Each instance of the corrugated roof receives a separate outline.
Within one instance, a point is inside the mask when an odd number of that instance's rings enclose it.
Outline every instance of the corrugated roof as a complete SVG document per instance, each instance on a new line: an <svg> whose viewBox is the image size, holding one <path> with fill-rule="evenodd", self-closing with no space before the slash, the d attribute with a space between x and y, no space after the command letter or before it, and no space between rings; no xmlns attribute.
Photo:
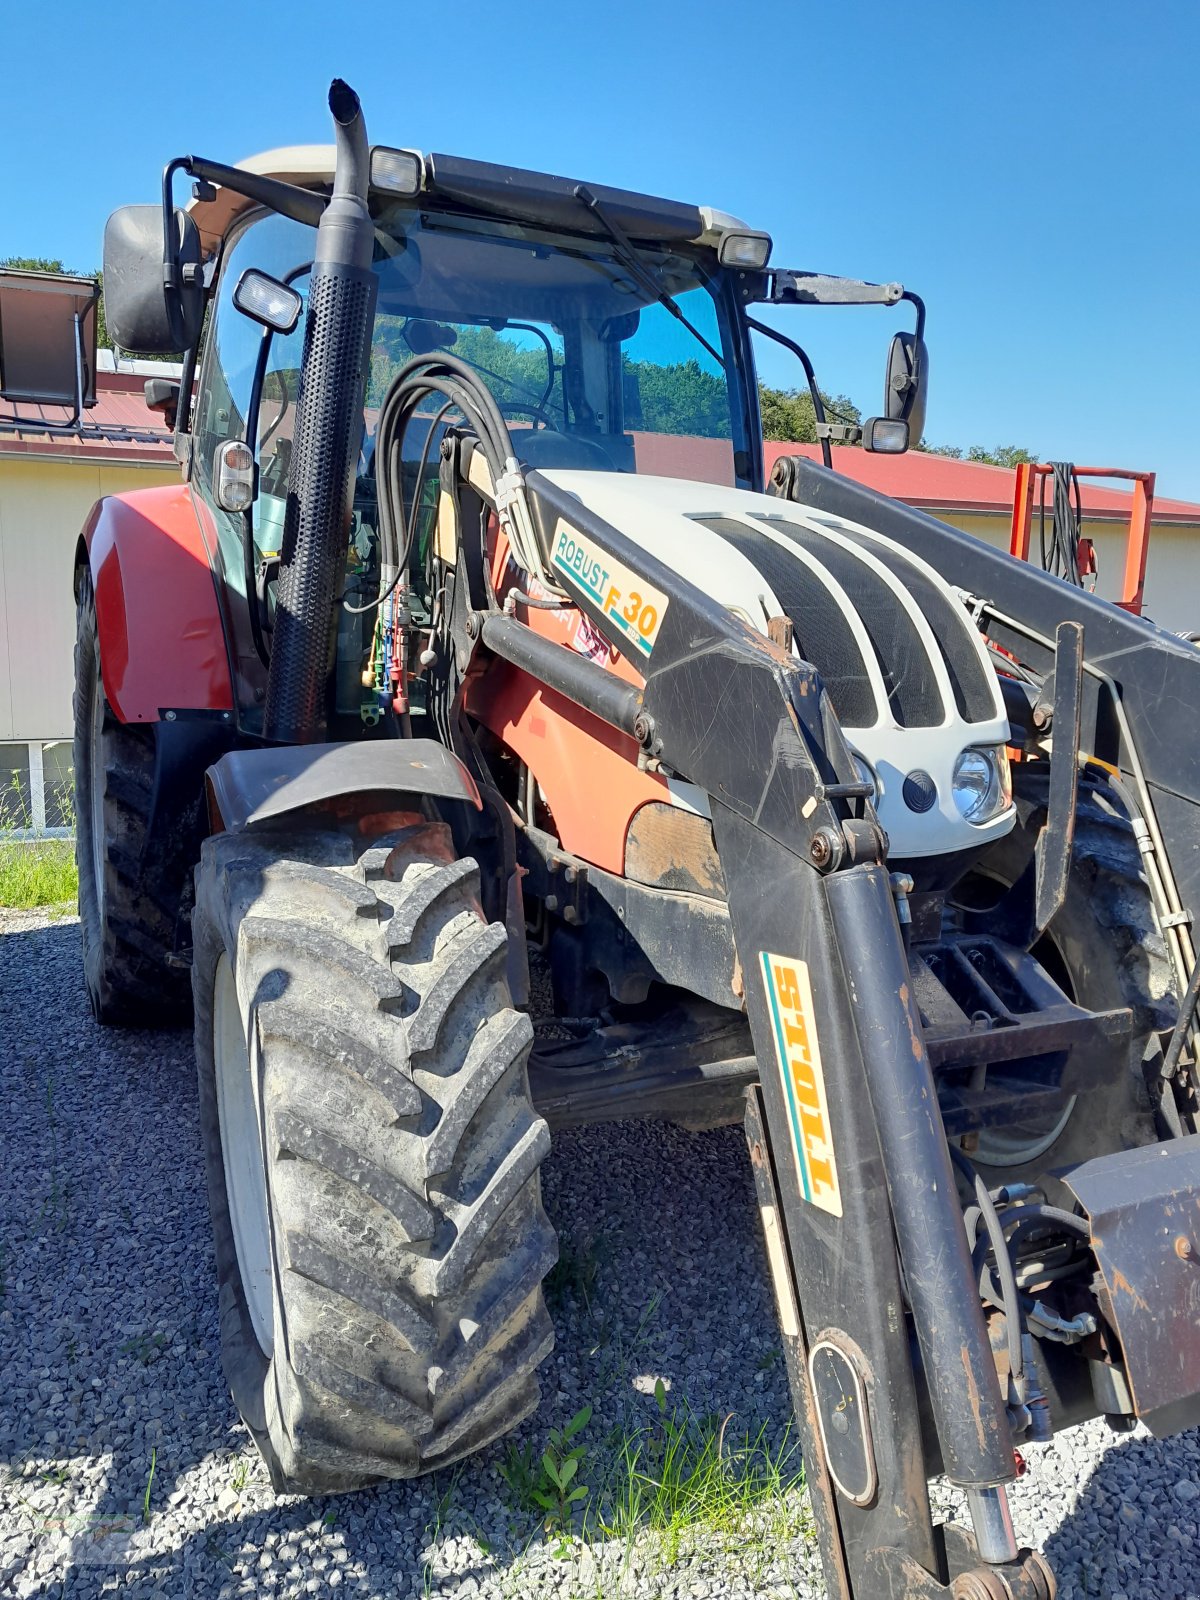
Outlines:
<svg viewBox="0 0 1200 1600"><path fill-rule="evenodd" d="M957 510L982 514L1012 514L1016 471L983 463L948 458L914 450L898 457L873 453L857 448L833 447L834 469L851 479L884 494L931 511ZM1086 479L1080 479L1082 511L1087 519L1129 521L1131 493ZM1200 505L1155 495L1151 520L1160 524L1200 524ZM817 445L768 442L763 450L768 474L781 455L799 454L818 461L821 453ZM1051 490L1047 487L1047 508L1051 503Z"/></svg>
<svg viewBox="0 0 1200 1600"><path fill-rule="evenodd" d="M32 419L14 431L0 426L0 457L34 457L118 462L169 467L173 460L172 434L164 428L161 416L146 407L143 391L145 379L138 374L97 372L97 405L86 410L80 433L52 433L37 424L69 424L72 410L64 406L20 404L0 400L0 424L11 423L15 418Z"/></svg>

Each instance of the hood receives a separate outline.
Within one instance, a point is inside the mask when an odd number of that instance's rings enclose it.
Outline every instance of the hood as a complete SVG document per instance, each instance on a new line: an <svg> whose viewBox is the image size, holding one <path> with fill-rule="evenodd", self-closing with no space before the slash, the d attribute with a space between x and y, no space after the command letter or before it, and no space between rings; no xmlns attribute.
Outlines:
<svg viewBox="0 0 1200 1600"><path fill-rule="evenodd" d="M987 749L1001 765L1009 730L998 682L982 639L956 591L915 555L868 527L774 497L705 483L619 473L548 470L543 475L763 634L771 618L786 617L793 623L794 653L817 668L852 749L872 769L879 820L890 836L892 857L919 857L976 847L1011 829L1011 804L982 825L964 820L953 798L954 765L968 747Z"/></svg>

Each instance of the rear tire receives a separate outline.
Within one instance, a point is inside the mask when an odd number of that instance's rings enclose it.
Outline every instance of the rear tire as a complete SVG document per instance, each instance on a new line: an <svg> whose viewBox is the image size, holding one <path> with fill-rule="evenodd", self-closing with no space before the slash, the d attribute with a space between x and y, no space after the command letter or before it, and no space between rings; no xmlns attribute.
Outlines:
<svg viewBox="0 0 1200 1600"><path fill-rule="evenodd" d="M476 864L454 858L447 828L422 821L370 845L335 832L221 835L206 841L197 873L193 974L201 1119L218 1267L223 1364L234 1398L281 1492L324 1493L429 1471L478 1449L518 1424L539 1402L536 1369L554 1342L540 1282L557 1257L557 1243L541 1205L539 1167L549 1147L548 1128L532 1107L526 1074L532 1027L508 1002L504 929L483 919Z"/></svg>
<svg viewBox="0 0 1200 1600"><path fill-rule="evenodd" d="M155 770L155 736L150 725L124 725L115 718L104 692L94 594L90 573L85 569L79 578L75 667L73 754L77 868L85 982L94 1015L101 1024L121 1026L174 1025L188 1018L191 994L187 968L172 966L177 924L192 863L177 844L161 847L152 835L151 820Z"/></svg>

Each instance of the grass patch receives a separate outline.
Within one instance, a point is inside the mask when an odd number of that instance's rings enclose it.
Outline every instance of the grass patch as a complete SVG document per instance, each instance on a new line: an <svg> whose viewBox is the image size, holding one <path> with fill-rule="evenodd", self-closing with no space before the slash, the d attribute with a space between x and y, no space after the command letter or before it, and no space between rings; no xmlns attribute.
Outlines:
<svg viewBox="0 0 1200 1600"><path fill-rule="evenodd" d="M77 902L78 880L72 840L60 838L25 841L4 837L6 832L32 829L32 820L18 781L14 780L9 792L0 796L0 908L25 910ZM69 827L73 821L70 793L66 792L56 798Z"/></svg>
<svg viewBox="0 0 1200 1600"><path fill-rule="evenodd" d="M788 1433L776 1444L764 1424L755 1434L738 1433L731 1418L696 1418L685 1403L671 1408L661 1379L654 1392L659 1414L652 1423L632 1423L611 1433L602 1443L584 1438L592 1413L587 1406L561 1429L550 1432L546 1446L509 1444L506 1459L497 1465L513 1511L536 1514L559 1557L569 1554L574 1537L588 1544L600 1540L644 1550L647 1537L663 1566L673 1565L694 1537L745 1560L758 1553L769 1562L787 1542L808 1531L808 1515L797 1493L805 1480L798 1446Z"/></svg>
<svg viewBox="0 0 1200 1600"><path fill-rule="evenodd" d="M75 902L79 889L72 840L52 839L33 842L0 842L0 908L29 909Z"/></svg>
<svg viewBox="0 0 1200 1600"><path fill-rule="evenodd" d="M596 1522L605 1536L630 1541L644 1528L656 1535L663 1558L669 1565L677 1559L685 1535L693 1531L724 1544L766 1534L781 1540L798 1530L799 1516L789 1508L804 1480L798 1445L786 1432L780 1444L773 1444L765 1424L753 1435L735 1431L732 1418L696 1418L685 1405L669 1409L661 1379L654 1392L660 1413L656 1423L626 1431L618 1440Z"/></svg>

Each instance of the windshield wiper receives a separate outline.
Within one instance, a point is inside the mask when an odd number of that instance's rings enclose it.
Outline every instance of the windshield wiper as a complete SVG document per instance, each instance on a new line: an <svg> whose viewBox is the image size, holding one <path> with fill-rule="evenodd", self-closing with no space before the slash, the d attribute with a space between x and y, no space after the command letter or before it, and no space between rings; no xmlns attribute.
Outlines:
<svg viewBox="0 0 1200 1600"><path fill-rule="evenodd" d="M640 258L632 242L618 223L602 207L596 196L582 183L573 189L574 197L594 215L614 245L614 253L620 263L639 285L684 326L724 370L727 363L714 347L686 316L675 299L657 283L653 275Z"/></svg>

